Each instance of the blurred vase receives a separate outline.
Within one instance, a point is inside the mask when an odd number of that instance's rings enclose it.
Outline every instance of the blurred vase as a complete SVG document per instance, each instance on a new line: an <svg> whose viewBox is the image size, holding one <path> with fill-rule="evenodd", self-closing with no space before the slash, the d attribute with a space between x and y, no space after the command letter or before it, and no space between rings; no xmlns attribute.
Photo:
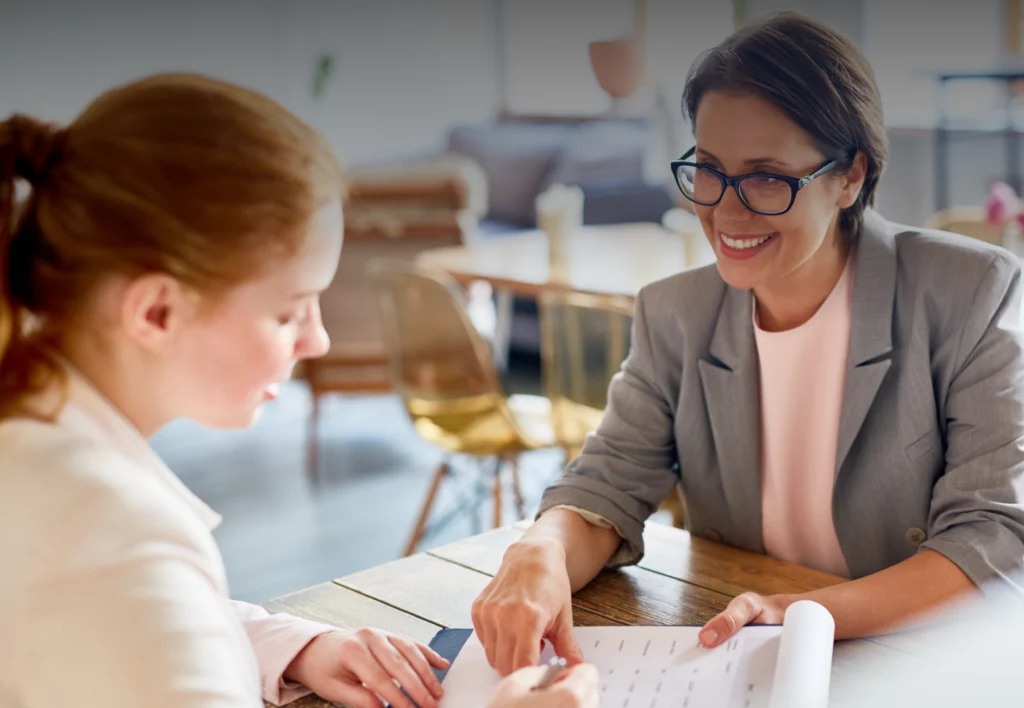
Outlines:
<svg viewBox="0 0 1024 708"><path fill-rule="evenodd" d="M595 76L602 89L614 99L629 98L639 90L644 80L645 67L643 43L634 37L628 37L622 39L592 42L589 46L591 64Z"/></svg>

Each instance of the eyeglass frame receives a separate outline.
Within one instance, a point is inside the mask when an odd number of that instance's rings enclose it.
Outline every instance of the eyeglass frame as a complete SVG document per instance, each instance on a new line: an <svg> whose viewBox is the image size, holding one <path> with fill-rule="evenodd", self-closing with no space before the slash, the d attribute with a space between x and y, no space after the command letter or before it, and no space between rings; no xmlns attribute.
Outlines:
<svg viewBox="0 0 1024 708"><path fill-rule="evenodd" d="M798 192L815 179L839 166L844 160L834 159L826 163L810 174L800 178L769 172L755 172L732 176L727 175L719 170L704 163L693 162L687 159L694 156L696 152L696 145L678 159L670 162L673 177L680 192L690 201L701 206L714 206L721 202L729 186L733 188L744 207L757 214L765 216L780 216L790 211L796 199ZM765 212L753 208L746 200L738 186L740 182L751 177L765 177L779 180L789 185L791 190L791 199L784 210L773 212ZM688 196L680 183L678 172L681 166L691 166L695 168L709 171L719 178L722 187L720 195L714 202L702 202Z"/></svg>

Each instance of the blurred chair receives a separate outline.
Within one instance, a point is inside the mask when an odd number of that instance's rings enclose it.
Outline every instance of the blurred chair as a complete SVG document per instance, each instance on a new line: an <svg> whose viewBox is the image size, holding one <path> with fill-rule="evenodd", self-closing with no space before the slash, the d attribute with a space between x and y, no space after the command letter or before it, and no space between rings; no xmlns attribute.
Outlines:
<svg viewBox="0 0 1024 708"><path fill-rule="evenodd" d="M555 446L548 400L540 396L505 396L486 343L469 318L464 290L445 272L401 261L377 261L371 268L383 325L392 384L402 397L406 409L418 434L447 453L435 472L404 554L411 554L428 533L432 532L466 509L455 508L427 529L438 491L451 474L450 460L453 455L465 455L477 461L477 488L490 476L496 528L502 524L503 468L511 467L511 489L519 519L524 515L524 503L519 481L518 456L525 451Z"/></svg>
<svg viewBox="0 0 1024 708"><path fill-rule="evenodd" d="M940 211L928 218L924 224L925 228L942 230L963 235L1000 246L1004 245L1003 229L999 227L994 227L987 222L984 211L981 207L969 207L955 207Z"/></svg>
<svg viewBox="0 0 1024 708"><path fill-rule="evenodd" d="M319 478L321 398L333 393L367 394L391 391L385 344L367 265L374 259L382 257L411 260L424 249L462 244L465 232L475 228L476 217L482 214L486 198L485 185L478 169L470 160L451 158L381 167L354 169L347 174L344 245L337 276L320 299L323 322L332 344L328 353L322 358L302 362L295 375L306 380L312 393L312 409L309 423L307 465L311 479Z"/></svg>
<svg viewBox="0 0 1024 708"><path fill-rule="evenodd" d="M632 300L622 297L565 291L543 291L538 298L541 324L541 351L545 394L551 402L551 413L555 442L565 450L567 461L579 455L587 435L597 429L607 404L608 387L613 377L619 372L629 350L633 309ZM683 527L684 517L682 500L677 488L660 507L671 512L674 525Z"/></svg>

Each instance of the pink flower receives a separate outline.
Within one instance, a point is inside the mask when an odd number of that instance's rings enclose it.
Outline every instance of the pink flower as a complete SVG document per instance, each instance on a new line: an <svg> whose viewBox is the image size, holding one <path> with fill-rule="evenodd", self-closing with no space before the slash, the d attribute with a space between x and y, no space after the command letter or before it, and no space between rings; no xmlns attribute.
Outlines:
<svg viewBox="0 0 1024 708"><path fill-rule="evenodd" d="M1018 217L1020 211L1017 194L1007 183L997 182L991 186L985 206L986 221L991 225L996 226L1002 225L1009 220Z"/></svg>

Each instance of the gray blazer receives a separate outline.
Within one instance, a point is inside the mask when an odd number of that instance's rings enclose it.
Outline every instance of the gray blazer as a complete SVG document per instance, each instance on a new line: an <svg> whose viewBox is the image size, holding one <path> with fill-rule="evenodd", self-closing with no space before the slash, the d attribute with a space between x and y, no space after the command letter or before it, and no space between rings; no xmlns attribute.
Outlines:
<svg viewBox="0 0 1024 708"><path fill-rule="evenodd" d="M868 575L906 559L921 549L932 549L951 559L979 586L998 579L1024 594L1024 337L1020 262L1008 252L964 237L894 225L869 210L857 246L850 347L835 469L833 516L838 539L853 578ZM637 297L631 353L610 386L608 407L598 431L587 439L581 454L545 493L540 510L567 504L601 515L616 527L625 540L615 564L635 562L643 555L642 525L677 482L683 490L691 532L763 554L760 464L759 368L752 321L752 293L727 287L714 265L649 284Z"/></svg>

